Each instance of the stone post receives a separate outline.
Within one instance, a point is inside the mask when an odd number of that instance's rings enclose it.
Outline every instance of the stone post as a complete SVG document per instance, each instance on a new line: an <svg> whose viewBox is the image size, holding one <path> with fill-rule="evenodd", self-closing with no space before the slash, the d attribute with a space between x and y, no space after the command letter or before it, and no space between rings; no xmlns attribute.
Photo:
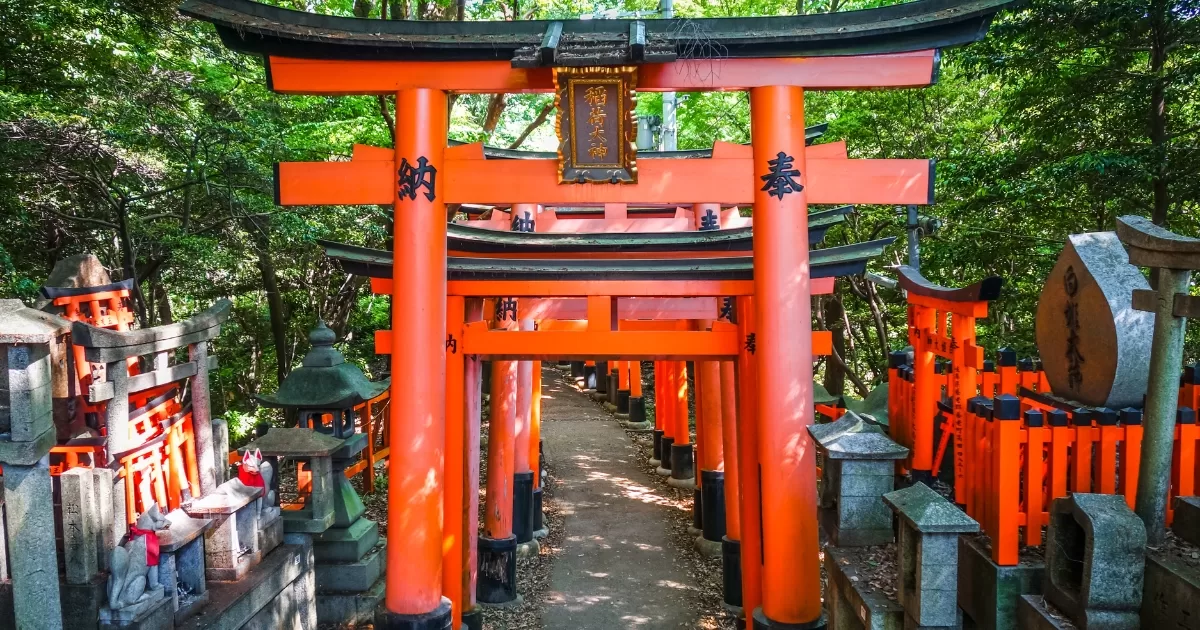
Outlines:
<svg viewBox="0 0 1200 630"><path fill-rule="evenodd" d="M105 529L98 520L92 471L85 468L76 468L60 474L61 508L63 536L63 549L65 558L66 580L68 584L89 584L98 570L99 542L99 530Z"/></svg>
<svg viewBox="0 0 1200 630"><path fill-rule="evenodd" d="M905 611L905 628L928 628L961 627L961 617L957 600L958 578L958 534L979 532L979 525L954 505L922 483L918 483L910 487L883 495L883 501L900 517L900 532L897 552L899 600Z"/></svg>
<svg viewBox="0 0 1200 630"><path fill-rule="evenodd" d="M1172 457L1175 417L1178 400L1178 375L1181 363L1187 318L1200 316L1200 298L1189 296L1190 271L1200 269L1200 240L1181 236L1153 224L1143 217L1127 216L1117 220L1117 235L1126 248L1131 265L1156 269L1158 283L1155 290L1140 289L1133 292L1134 309L1155 312L1154 331L1150 354L1149 381L1146 393L1143 440L1135 510L1145 525L1147 538L1152 545L1161 543L1165 537L1166 506Z"/></svg>
<svg viewBox="0 0 1200 630"><path fill-rule="evenodd" d="M224 460L227 452L215 452L214 444L209 393L208 356L208 343L202 341L189 346L189 360L197 366L196 374L191 378L191 398L197 463L199 471L201 494L207 495L215 491L222 482L220 478L224 475L216 470L226 468Z"/></svg>

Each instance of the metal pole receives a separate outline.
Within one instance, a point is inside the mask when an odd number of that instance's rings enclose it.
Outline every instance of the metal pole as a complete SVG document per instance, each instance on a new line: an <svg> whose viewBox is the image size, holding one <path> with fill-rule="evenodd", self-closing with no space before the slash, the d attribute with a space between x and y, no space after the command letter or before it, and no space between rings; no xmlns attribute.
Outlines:
<svg viewBox="0 0 1200 630"><path fill-rule="evenodd" d="M1157 274L1155 324L1151 351L1147 397L1143 423L1144 428L1135 511L1145 524L1148 544L1153 546L1164 541L1166 513L1178 398L1178 372L1182 357L1187 318L1175 316L1173 312L1175 296L1189 292L1190 271L1159 268Z"/></svg>
<svg viewBox="0 0 1200 630"><path fill-rule="evenodd" d="M907 211L908 251L908 256L909 260L908 265L914 269L919 271L920 267L919 260L919 242L918 211L916 205L908 205Z"/></svg>
<svg viewBox="0 0 1200 630"><path fill-rule="evenodd" d="M662 133L662 150L674 152L677 148L677 126L676 113L677 101L675 92L664 92L662 98L663 118ZM673 0L660 0L660 10L664 19L673 19Z"/></svg>

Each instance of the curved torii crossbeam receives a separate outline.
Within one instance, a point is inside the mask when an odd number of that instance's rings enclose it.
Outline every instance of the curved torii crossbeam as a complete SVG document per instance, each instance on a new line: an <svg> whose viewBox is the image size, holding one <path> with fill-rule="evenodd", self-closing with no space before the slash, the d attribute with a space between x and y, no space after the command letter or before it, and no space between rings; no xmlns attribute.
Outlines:
<svg viewBox="0 0 1200 630"><path fill-rule="evenodd" d="M976 371L983 367L984 350L976 344L976 319L987 316L988 302L998 298L1003 282L1001 277L990 277L964 288L943 287L927 280L915 268L903 266L898 269L898 285L909 293L908 337L914 351L911 381L889 389L889 410L896 414L889 416L894 438L912 450L906 464L916 477L928 478L937 474L951 435L955 437L956 445L962 443L963 420L968 400L976 395ZM950 418L943 424L942 438L935 452L934 432L940 383L935 379L935 363L937 356L949 360L952 366L946 386L951 398ZM965 449L955 447L955 478L965 475ZM955 493L961 495L966 484L957 484ZM911 393L911 408L905 401ZM965 496L956 496L957 500L965 502Z"/></svg>

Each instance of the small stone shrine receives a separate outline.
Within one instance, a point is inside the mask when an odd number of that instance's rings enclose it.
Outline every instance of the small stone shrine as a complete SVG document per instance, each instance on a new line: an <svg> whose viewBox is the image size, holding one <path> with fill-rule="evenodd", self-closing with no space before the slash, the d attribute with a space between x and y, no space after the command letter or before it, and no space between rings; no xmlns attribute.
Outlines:
<svg viewBox="0 0 1200 630"><path fill-rule="evenodd" d="M821 523L836 546L866 546L890 543L893 539L892 516L881 497L893 489L895 461L906 458L909 451L889 438L880 426L865 419L850 410L834 423L811 425L808 429L824 459L819 512Z"/></svg>
<svg viewBox="0 0 1200 630"><path fill-rule="evenodd" d="M1051 506L1049 530L1046 548L1047 579L1045 583L1045 600L1063 612L1080 628L1134 629L1139 627L1142 604L1146 540L1145 527L1120 495L1075 493L1068 497L1055 500ZM1026 596L1021 605L1038 604Z"/></svg>
<svg viewBox="0 0 1200 630"><path fill-rule="evenodd" d="M979 524L925 484L919 482L912 486L886 494L882 500L899 516L900 528L897 549L899 600L905 611L905 628L956 628L962 626L962 615L958 605L958 562L959 534L979 532Z"/></svg>
<svg viewBox="0 0 1200 630"><path fill-rule="evenodd" d="M1146 389L1154 315L1134 309L1133 291L1150 288L1141 271L1130 263L1126 251L1113 231L1071 235L1047 279L1039 299L1036 317L1036 339L1045 374L1055 395L1087 406L1117 408L1140 405Z"/></svg>

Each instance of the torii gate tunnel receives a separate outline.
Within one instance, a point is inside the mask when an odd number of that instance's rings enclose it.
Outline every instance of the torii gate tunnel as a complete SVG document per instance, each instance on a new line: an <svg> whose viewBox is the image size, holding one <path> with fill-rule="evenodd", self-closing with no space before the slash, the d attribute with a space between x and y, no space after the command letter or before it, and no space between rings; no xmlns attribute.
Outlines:
<svg viewBox="0 0 1200 630"><path fill-rule="evenodd" d="M811 299L814 261L808 250L808 204L931 204L934 165L928 160L859 160L810 157L805 143L805 91L921 87L936 81L939 49L981 39L994 13L1013 0L929 0L832 15L688 20L686 30L675 20L591 20L492 22L422 22L367 20L306 14L239 0L187 0L183 13L214 23L226 46L265 57L269 87L284 94L396 96L394 148L348 162L278 165L277 198L283 204L393 204L395 233L389 288L394 306L392 331L382 336L392 364L386 609L376 627L414 629L458 627L461 611L453 610L443 578L447 535L442 520L448 491L462 504L461 490L444 487L444 462L463 455L446 452L448 421L461 427L461 408L447 408L447 378L461 382L462 359L447 363L447 335L461 335L461 351L503 357L607 356L623 359L736 358L743 373L756 370L755 402L761 474L761 599L751 616L755 628L823 627L814 451L806 428L813 419ZM534 260L510 261L507 277L493 261L447 257L447 204L540 204L546 206L668 206L697 203L753 206L752 250L739 269L657 270L666 276L640 275L629 260L607 261L589 272ZM591 122L594 132L615 141L576 152L565 142L558 159L489 160L478 145L448 146L448 93L559 92L559 112L586 135L589 118L574 119L575 93L561 88L582 75L584 86L617 85L603 95L588 88L587 103L624 101L634 87L639 91L749 91L751 146L719 144L708 159L668 158L634 161L629 104ZM624 331L616 323L616 306L624 297L736 297L743 331ZM475 297L586 297L586 331L497 332L465 323L464 300ZM685 34L700 31L713 45L692 47ZM752 356L739 334L755 334Z"/></svg>

